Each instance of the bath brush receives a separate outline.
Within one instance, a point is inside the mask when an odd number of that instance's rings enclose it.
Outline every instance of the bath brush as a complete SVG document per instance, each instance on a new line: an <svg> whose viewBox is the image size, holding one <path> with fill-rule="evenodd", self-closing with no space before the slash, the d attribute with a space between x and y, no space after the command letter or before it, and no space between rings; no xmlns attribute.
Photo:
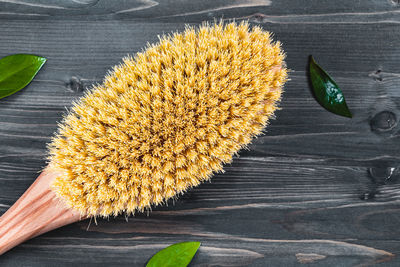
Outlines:
<svg viewBox="0 0 400 267"><path fill-rule="evenodd" d="M187 27L184 32L161 37L157 44L151 45L133 57L127 57L106 76L102 84L95 86L76 102L64 118L49 146L48 165L32 185L22 196L0 219L0 254L28 239L59 227L93 216L107 217L140 212L162 203L209 179L213 173L222 171L222 165L231 161L234 154L250 143L251 139L261 133L276 109L281 96L282 87L287 78L283 52L279 42L272 42L270 33L244 23L224 23L204 24L195 28Z"/></svg>

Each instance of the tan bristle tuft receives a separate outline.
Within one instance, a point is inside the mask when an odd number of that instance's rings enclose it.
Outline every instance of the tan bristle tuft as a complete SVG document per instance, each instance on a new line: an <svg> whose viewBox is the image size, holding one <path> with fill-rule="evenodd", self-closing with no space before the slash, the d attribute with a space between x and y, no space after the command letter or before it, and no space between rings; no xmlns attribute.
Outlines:
<svg viewBox="0 0 400 267"><path fill-rule="evenodd" d="M284 55L279 42L273 43L270 38L270 34L257 27L250 28L247 23L216 24L203 25L198 28L188 28L182 33L162 37L159 42L133 58L128 57L106 77L103 84L95 87L77 102L64 120L59 131L49 147L50 168L61 174L53 181L52 188L67 205L83 214L107 216L144 210L165 201L210 178L213 172L221 171L223 163L230 162L233 155L249 143L254 136L260 134L273 114L280 99L283 85L288 78L284 62Z"/></svg>

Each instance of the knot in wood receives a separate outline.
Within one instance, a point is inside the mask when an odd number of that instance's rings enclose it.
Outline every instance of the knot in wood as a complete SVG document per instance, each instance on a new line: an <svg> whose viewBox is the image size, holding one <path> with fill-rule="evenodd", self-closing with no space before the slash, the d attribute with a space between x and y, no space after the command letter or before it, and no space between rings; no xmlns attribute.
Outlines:
<svg viewBox="0 0 400 267"><path fill-rule="evenodd" d="M396 115L392 112L388 111L382 111L373 116L370 122L371 128L372 131L381 132L386 132L391 130L395 128L397 124L397 119Z"/></svg>

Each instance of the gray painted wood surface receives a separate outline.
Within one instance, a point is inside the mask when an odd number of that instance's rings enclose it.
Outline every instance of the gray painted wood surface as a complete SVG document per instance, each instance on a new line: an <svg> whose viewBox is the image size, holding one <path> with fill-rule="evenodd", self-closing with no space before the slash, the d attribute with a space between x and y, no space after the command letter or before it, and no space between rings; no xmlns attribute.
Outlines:
<svg viewBox="0 0 400 267"><path fill-rule="evenodd" d="M84 221L62 228L29 241L0 257L0 266L142 266L159 249L176 242L193 240L202 241L202 246L190 266L294 266L298 265L361 266L376 264L384 266L399 266L400 240L400 125L400 8L399 1L389 0L337 1L319 0L201 0L136 0L132 1L80 0L0 0L0 57L15 53L32 53L47 57L48 61L33 82L21 92L0 101L0 213L5 212L27 188L45 165L46 145L71 102L93 84L101 81L106 72L124 56L141 50L148 42L157 42L157 35L184 29L185 24L196 25L206 20L223 19L245 19L275 33L275 38L281 40L287 55L287 63L291 71L280 110L265 135L260 137L225 169L226 173L216 175L211 182L191 190L174 203L154 209L149 215L139 214L127 222L121 217L108 220L98 220L97 225ZM354 118L348 119L327 112L317 104L311 95L306 75L307 60L311 53L341 86Z"/></svg>

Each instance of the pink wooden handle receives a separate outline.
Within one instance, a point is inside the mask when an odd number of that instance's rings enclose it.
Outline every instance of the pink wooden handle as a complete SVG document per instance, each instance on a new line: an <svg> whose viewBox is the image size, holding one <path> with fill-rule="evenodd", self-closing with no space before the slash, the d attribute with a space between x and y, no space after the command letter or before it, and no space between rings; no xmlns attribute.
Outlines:
<svg viewBox="0 0 400 267"><path fill-rule="evenodd" d="M84 218L79 213L67 208L61 201L57 199L55 194L49 187L51 181L55 178L55 174L45 170L40 175L36 180L11 208L0 218L0 255L21 243L29 239L49 231L80 220Z"/></svg>

